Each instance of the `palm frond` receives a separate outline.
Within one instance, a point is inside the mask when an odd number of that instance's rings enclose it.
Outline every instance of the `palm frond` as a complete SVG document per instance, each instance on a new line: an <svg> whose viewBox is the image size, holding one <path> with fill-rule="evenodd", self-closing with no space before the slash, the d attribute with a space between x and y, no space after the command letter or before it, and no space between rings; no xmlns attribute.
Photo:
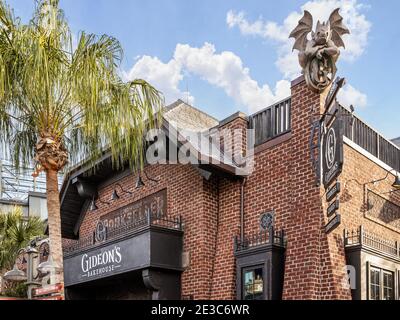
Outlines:
<svg viewBox="0 0 400 320"><path fill-rule="evenodd" d="M21 207L15 207L9 212L0 212L0 270L11 269L17 256L18 251L28 245L30 241L37 237L42 236L44 232L44 224L39 217L24 217L23 212Z"/></svg>
<svg viewBox="0 0 400 320"><path fill-rule="evenodd" d="M11 10L0 0L0 130L5 133L3 140L8 142L16 166L25 165L33 160L35 153L35 142L41 137L49 135L66 145L72 163L85 158L94 161L106 149L111 151L114 163L117 167L127 163L133 168L143 167L143 137L147 129L155 127L160 115L164 102L162 94L143 79L126 83L121 80L118 70L124 53L118 39L105 35L98 36L81 32L78 39L77 48L72 48L71 42L72 36L63 12L59 7L59 0L36 0L36 12L29 24L22 24L19 19L13 17Z"/></svg>

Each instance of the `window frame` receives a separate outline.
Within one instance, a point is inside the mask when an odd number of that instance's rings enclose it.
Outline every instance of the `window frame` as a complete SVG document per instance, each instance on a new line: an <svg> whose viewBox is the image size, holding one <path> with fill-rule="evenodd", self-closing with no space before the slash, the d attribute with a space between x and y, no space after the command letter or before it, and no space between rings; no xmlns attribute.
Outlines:
<svg viewBox="0 0 400 320"><path fill-rule="evenodd" d="M396 300L396 272L385 268L370 264L368 264L367 272L368 270L367 280L368 296L368 300L373 301L385 301L384 299L385 293L385 289L391 289L391 299L386 301L389 301ZM372 286L378 286L378 290L379 298L378 300L372 298ZM384 281L384 276L389 274L392 278L391 282L392 286L390 287L386 287ZM378 272L378 281L379 281L378 285L372 283L372 271Z"/></svg>
<svg viewBox="0 0 400 320"><path fill-rule="evenodd" d="M248 266L242 268L241 277L241 283L242 289L241 287L242 295L241 300L250 300L248 301L255 300L253 301L260 300L265 300L266 294L266 269L264 264L260 264L256 265ZM256 272L254 271L258 269L262 269L262 274L263 290L260 298L256 299L245 299L246 288L245 275L247 273L251 271Z"/></svg>

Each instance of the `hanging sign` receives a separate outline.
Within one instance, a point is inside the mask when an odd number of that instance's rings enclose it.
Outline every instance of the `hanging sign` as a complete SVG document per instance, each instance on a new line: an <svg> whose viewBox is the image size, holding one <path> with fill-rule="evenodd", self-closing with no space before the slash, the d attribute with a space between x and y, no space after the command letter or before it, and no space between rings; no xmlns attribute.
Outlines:
<svg viewBox="0 0 400 320"><path fill-rule="evenodd" d="M322 151L323 177L323 183L326 189L330 186L333 181L341 174L343 166L343 123L340 117L335 117L334 121L332 122L331 126L326 129L326 132L323 137Z"/></svg>
<svg viewBox="0 0 400 320"><path fill-rule="evenodd" d="M338 199L336 200L328 207L327 212L327 216L329 217L333 215L337 210L339 210L340 205L340 201Z"/></svg>
<svg viewBox="0 0 400 320"><path fill-rule="evenodd" d="M340 214L336 214L334 218L325 226L325 231L327 234L331 232L337 228L341 223L341 216Z"/></svg>
<svg viewBox="0 0 400 320"><path fill-rule="evenodd" d="M338 182L334 185L327 191L326 196L326 201L329 202L337 196L341 191L341 186L340 182Z"/></svg>

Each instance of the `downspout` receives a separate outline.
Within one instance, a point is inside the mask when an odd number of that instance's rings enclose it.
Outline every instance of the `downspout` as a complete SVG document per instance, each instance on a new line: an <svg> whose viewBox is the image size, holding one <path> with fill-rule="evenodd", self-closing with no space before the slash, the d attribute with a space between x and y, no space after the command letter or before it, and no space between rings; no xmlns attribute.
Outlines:
<svg viewBox="0 0 400 320"><path fill-rule="evenodd" d="M243 178L242 183L241 181L241 185L240 204L240 240L242 244L244 241L244 191L245 185L247 181L247 178Z"/></svg>

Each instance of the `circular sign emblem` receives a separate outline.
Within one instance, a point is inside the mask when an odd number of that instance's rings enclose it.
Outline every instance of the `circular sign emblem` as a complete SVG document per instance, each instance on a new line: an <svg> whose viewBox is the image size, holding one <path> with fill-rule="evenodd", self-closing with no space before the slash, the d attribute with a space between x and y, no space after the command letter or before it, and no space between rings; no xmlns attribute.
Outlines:
<svg viewBox="0 0 400 320"><path fill-rule="evenodd" d="M335 162L337 141L336 134L334 128L331 128L328 133L326 137L326 145L325 154L326 164L329 171L333 166Z"/></svg>

